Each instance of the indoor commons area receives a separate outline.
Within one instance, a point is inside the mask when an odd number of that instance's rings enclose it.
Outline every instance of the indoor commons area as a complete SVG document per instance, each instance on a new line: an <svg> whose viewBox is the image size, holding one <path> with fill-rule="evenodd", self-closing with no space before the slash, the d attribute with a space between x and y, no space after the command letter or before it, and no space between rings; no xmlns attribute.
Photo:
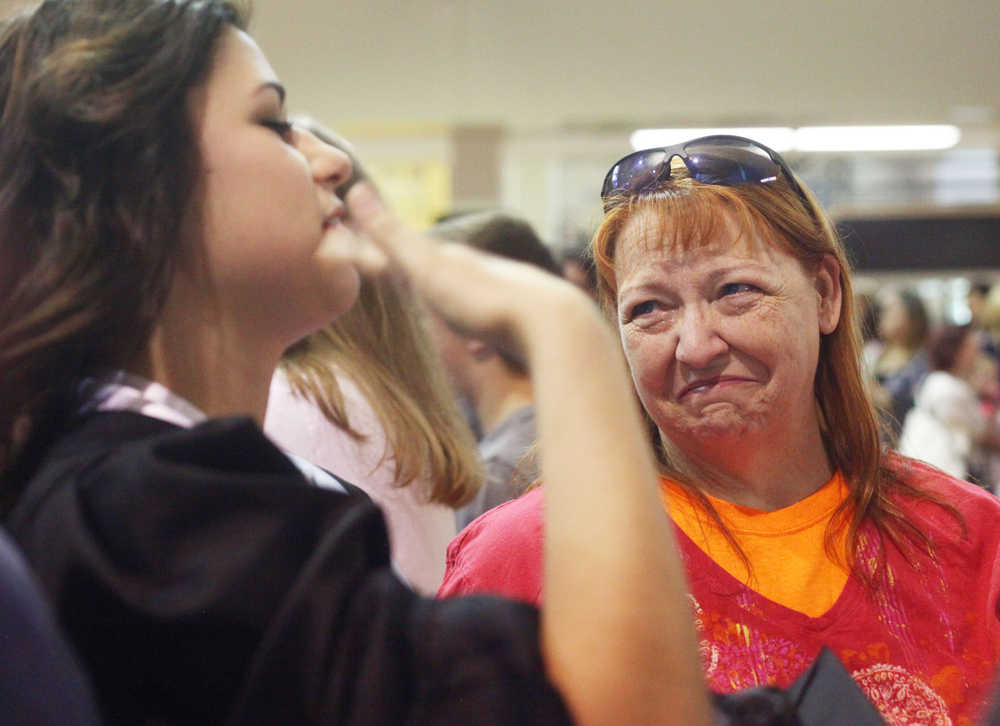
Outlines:
<svg viewBox="0 0 1000 726"><path fill-rule="evenodd" d="M21 726L279 726L1000 726L1000 4L995 0L837 2L504 0L0 0L0 723Z"/></svg>

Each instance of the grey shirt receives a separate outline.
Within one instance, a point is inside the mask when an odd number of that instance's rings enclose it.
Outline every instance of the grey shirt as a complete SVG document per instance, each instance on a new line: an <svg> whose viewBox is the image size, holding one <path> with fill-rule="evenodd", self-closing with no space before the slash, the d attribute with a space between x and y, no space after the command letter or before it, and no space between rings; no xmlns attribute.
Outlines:
<svg viewBox="0 0 1000 726"><path fill-rule="evenodd" d="M484 484L473 500L455 513L459 531L484 512L521 495L524 491L538 476L536 463L524 456L536 439L535 409L531 405L515 411L484 436L479 445L480 454L483 460L486 474Z"/></svg>

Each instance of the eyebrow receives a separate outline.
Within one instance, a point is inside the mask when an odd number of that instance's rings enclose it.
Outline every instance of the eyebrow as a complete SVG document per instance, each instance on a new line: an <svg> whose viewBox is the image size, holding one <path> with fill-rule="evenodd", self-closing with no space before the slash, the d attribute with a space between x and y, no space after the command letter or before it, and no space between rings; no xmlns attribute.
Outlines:
<svg viewBox="0 0 1000 726"><path fill-rule="evenodd" d="M260 85L257 90L257 93L267 90L272 90L276 92L281 103L284 104L286 97L286 91L283 85L275 81L268 81Z"/></svg>
<svg viewBox="0 0 1000 726"><path fill-rule="evenodd" d="M710 271L706 274L705 281L710 285L717 285L719 281L733 273L751 272L759 274L767 272L772 267L755 261L735 262ZM652 278L646 277L640 277L639 283L633 282L618 286L617 295L619 299L627 294L647 294L652 291L670 290L669 282L665 282L658 276L654 274Z"/></svg>
<svg viewBox="0 0 1000 726"><path fill-rule="evenodd" d="M758 273L765 272L772 267L756 261L750 261L748 262L730 264L712 271L708 276L709 280L713 283L717 283L721 279L733 273L754 272Z"/></svg>

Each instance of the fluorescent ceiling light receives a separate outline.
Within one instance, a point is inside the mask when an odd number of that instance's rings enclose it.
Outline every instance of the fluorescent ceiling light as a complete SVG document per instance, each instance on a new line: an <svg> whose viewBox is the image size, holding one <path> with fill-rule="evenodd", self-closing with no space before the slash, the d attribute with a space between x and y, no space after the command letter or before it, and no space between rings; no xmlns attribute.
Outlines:
<svg viewBox="0 0 1000 726"><path fill-rule="evenodd" d="M961 135L959 127L948 125L896 125L892 126L826 126L802 127L797 129L781 127L641 129L634 132L630 140L633 150L671 145L702 136L717 134L730 134L751 138L777 151L882 151L905 150L934 150L951 148L959 142Z"/></svg>
<svg viewBox="0 0 1000 726"><path fill-rule="evenodd" d="M791 149L795 130L787 127L746 127L742 128L693 128L641 129L631 134L630 143L635 150L672 145L703 136L724 134L741 136L751 138L779 152Z"/></svg>
<svg viewBox="0 0 1000 726"><path fill-rule="evenodd" d="M795 147L802 151L871 151L948 149L956 145L962 136L958 127L949 125L899 125L895 126L828 126L802 127L796 131Z"/></svg>

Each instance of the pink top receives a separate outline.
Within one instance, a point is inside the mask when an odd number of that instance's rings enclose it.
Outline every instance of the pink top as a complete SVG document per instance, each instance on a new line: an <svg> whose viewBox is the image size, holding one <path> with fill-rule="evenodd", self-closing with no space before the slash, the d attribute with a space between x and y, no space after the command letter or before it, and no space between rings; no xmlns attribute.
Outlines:
<svg viewBox="0 0 1000 726"><path fill-rule="evenodd" d="M427 482L419 479L402 488L394 486L395 466L391 451L387 451L385 431L371 407L353 382L339 373L337 379L344 396L348 418L355 429L367 435L364 440L356 440L330 422L314 404L293 394L283 373L279 369L272 378L264 430L279 446L333 473L364 490L381 508L386 516L393 559L400 573L417 591L432 596L439 587L444 573L446 547L456 531L454 510L444 506L424 503L423 494L429 487Z"/></svg>

